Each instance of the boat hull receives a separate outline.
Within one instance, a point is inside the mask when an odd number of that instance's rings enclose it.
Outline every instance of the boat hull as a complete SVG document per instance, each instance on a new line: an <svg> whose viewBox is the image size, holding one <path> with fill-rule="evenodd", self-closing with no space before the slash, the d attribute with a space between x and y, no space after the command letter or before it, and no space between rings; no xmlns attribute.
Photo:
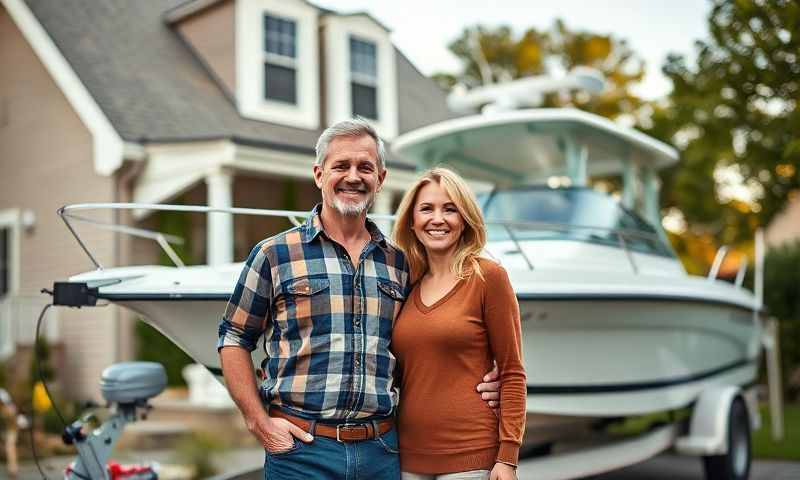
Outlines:
<svg viewBox="0 0 800 480"><path fill-rule="evenodd" d="M565 297L554 299L526 299L520 298L522 319L523 345L528 388L528 411L547 414L608 417L638 415L684 407L692 403L703 390L712 385L748 385L756 380L761 336L761 321L752 311L731 305L674 299L585 299Z"/></svg>
<svg viewBox="0 0 800 480"><path fill-rule="evenodd" d="M760 321L752 311L732 305L675 299L552 298L520 296L524 359L527 375L528 392L527 409L532 414L595 417L633 416L684 407L693 402L704 388L716 384L747 385L756 379L761 332ZM145 320L219 377L221 373L216 346L218 324L226 302L220 299L159 299L116 301L141 314ZM253 354L254 364L258 367L265 356L260 347Z"/></svg>

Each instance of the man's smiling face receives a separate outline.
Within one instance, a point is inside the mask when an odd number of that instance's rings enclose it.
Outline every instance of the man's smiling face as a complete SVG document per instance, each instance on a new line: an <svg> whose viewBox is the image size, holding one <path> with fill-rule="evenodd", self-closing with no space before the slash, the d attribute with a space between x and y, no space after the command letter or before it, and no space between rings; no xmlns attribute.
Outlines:
<svg viewBox="0 0 800 480"><path fill-rule="evenodd" d="M315 183L322 193L323 203L331 206L342 215L357 216L367 211L373 203L375 195L381 188L386 172L379 167L377 148L375 141L368 134L356 137L339 137L332 140L329 145L327 155L322 165L314 165Z"/></svg>

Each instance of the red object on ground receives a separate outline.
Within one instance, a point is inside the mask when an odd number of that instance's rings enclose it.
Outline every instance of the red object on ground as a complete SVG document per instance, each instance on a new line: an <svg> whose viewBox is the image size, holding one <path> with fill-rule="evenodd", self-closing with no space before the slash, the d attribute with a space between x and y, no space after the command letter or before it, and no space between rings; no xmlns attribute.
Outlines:
<svg viewBox="0 0 800 480"><path fill-rule="evenodd" d="M157 480L158 478L157 474L151 466L131 465L121 465L115 462L109 462L107 465L107 469L111 480ZM67 467L65 475L68 479L73 472L73 471L73 464Z"/></svg>

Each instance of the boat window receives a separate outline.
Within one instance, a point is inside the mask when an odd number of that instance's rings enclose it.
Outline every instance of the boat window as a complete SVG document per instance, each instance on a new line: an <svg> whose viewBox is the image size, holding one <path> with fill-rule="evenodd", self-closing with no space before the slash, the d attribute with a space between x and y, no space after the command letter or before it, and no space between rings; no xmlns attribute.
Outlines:
<svg viewBox="0 0 800 480"><path fill-rule="evenodd" d="M672 257L672 252L661 240L656 231L650 224L634 213L624 209L610 196L588 189L578 188L556 189L533 187L535 188L498 190L478 196L483 209L490 240L509 240L511 234L518 240L546 240L567 239L612 245L620 247L624 245L634 251ZM520 222L513 225L491 224L492 221L507 222Z"/></svg>

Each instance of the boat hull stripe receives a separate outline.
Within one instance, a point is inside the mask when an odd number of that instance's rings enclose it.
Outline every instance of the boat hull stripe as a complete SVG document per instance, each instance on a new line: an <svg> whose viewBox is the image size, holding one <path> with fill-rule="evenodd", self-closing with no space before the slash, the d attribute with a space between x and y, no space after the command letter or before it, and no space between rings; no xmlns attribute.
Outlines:
<svg viewBox="0 0 800 480"><path fill-rule="evenodd" d="M545 386L527 385L527 394L583 394L624 392L662 388L697 381L748 365L756 365L756 360L741 360L718 368L697 374L663 381L616 384L588 385L573 385ZM222 376L221 368L204 365L213 375ZM752 382L746 386L752 386Z"/></svg>
<svg viewBox="0 0 800 480"><path fill-rule="evenodd" d="M517 294L518 301L656 301L687 302L734 307L751 313L754 309L740 304L723 300L674 295L620 294L558 294L549 293L545 294ZM228 301L230 294L115 294L105 294L101 292L97 298L113 301ZM766 310L762 309L759 313L766 314Z"/></svg>
<svg viewBox="0 0 800 480"><path fill-rule="evenodd" d="M587 394L606 393L627 392L647 390L669 387L698 381L739 368L752 365L757 365L757 359L744 359L710 370L696 374L660 381L656 381L610 384L584 385L527 385L527 394L551 395L556 394Z"/></svg>

